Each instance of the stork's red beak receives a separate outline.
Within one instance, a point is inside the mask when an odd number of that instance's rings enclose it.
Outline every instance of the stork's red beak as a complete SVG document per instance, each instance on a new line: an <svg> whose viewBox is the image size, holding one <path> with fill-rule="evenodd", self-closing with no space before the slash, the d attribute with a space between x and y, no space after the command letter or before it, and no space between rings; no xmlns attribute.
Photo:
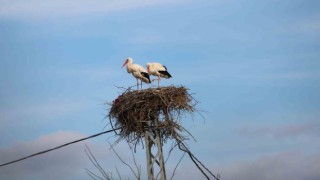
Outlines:
<svg viewBox="0 0 320 180"><path fill-rule="evenodd" d="M150 74L150 70L149 66L147 66L148 74Z"/></svg>
<svg viewBox="0 0 320 180"><path fill-rule="evenodd" d="M128 60L126 60L122 66L121 68L123 68L128 62Z"/></svg>

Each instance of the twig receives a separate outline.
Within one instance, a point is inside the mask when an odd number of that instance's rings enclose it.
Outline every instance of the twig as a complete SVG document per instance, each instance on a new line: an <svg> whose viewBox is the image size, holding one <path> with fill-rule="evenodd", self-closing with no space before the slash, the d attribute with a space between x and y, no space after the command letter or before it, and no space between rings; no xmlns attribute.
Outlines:
<svg viewBox="0 0 320 180"><path fill-rule="evenodd" d="M139 168L139 166L137 164L136 159L134 155L133 149L131 148L130 147L132 155L134 163L138 173L138 177L141 177L141 168Z"/></svg>
<svg viewBox="0 0 320 180"><path fill-rule="evenodd" d="M109 143L110 146L113 151L121 162L127 166L128 166L131 171L135 176L137 179L141 179L140 178L134 171L131 166L124 161L115 150L111 144Z"/></svg>
<svg viewBox="0 0 320 180"><path fill-rule="evenodd" d="M175 167L171 177L170 180L172 180L175 174L176 170L178 166L182 160L186 153L184 152L182 156Z"/></svg>
<svg viewBox="0 0 320 180"><path fill-rule="evenodd" d="M167 162L171 155L171 154L175 147L179 146L178 145L177 143L173 142L170 149L166 160L165 159L165 164Z"/></svg>
<svg viewBox="0 0 320 180"><path fill-rule="evenodd" d="M110 179L110 177L108 175L100 165L93 154L92 153L90 149L87 145L85 145L86 147L85 152L94 166L97 168L104 178L105 177L106 179Z"/></svg>
<svg viewBox="0 0 320 180"><path fill-rule="evenodd" d="M117 167L115 165L115 168L119 178L119 180L121 180L121 176Z"/></svg>
<svg viewBox="0 0 320 180"><path fill-rule="evenodd" d="M92 179L97 180L97 178L101 180L102 180L104 179L100 177L91 171L87 169L85 169L87 174L92 178Z"/></svg>

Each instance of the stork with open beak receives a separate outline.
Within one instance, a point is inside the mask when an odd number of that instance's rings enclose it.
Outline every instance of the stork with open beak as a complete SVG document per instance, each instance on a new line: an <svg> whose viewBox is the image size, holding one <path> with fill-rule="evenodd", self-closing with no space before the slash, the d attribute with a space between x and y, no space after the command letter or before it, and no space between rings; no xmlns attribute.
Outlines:
<svg viewBox="0 0 320 180"><path fill-rule="evenodd" d="M141 90L142 88L142 80L143 82L147 83L151 83L148 72L147 71L145 68L138 64L133 64L133 59L129 57L130 58L127 58L122 66L122 69L125 65L127 68L127 72L130 73L136 78L137 82L137 89L139 89L139 84L138 80L140 80L141 82Z"/></svg>
<svg viewBox="0 0 320 180"><path fill-rule="evenodd" d="M155 63L147 63L148 74L150 75L157 76L158 78L158 87L160 87L160 83L161 77L167 79L172 77L170 73L167 70L166 66L163 65L159 63L153 62Z"/></svg>

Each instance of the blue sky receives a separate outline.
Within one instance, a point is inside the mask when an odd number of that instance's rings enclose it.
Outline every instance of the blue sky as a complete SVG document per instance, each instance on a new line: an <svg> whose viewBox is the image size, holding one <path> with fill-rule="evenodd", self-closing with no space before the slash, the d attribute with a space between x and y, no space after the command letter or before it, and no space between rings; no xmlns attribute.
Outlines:
<svg viewBox="0 0 320 180"><path fill-rule="evenodd" d="M79 0L64 1L32 0L28 1L12 0L0 0L0 137L0 162L4 162L78 138L84 137L101 131L107 122L103 117L108 113L103 103L112 101L120 91L116 86L134 86L136 82L125 70L120 68L127 57L132 57L134 62L144 66L148 62L156 61L166 65L174 78L160 82L164 86L173 84L187 86L199 102L198 109L203 110L204 119L197 113L193 122L189 116L181 122L198 140L188 142L192 151L214 171L222 171L223 179L319 179L320 149L320 60L320 2L312 0L269 0L261 1L247 0L185 1L153 0L121 1L95 0L91 1ZM60 179L88 179L84 169L90 167L90 162L84 152L84 145L80 144L0 169L0 179L41 179L45 178ZM107 141L112 142L116 139L107 135L87 142L105 167L115 172L114 166L122 166L113 153L109 151ZM197 179L202 177L186 156L177 172L176 179L192 178ZM119 153L129 161L130 153L125 143L119 143ZM181 155L178 150L167 167L173 167ZM144 149L136 154L141 164L145 164ZM123 171L124 176L133 178L129 171ZM184 173L185 169L190 169L190 173Z"/></svg>

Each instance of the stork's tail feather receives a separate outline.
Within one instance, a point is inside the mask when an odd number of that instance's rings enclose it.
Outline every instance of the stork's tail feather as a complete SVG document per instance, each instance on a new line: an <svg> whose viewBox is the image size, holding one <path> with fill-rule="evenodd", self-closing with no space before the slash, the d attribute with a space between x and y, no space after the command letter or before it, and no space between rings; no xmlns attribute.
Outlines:
<svg viewBox="0 0 320 180"><path fill-rule="evenodd" d="M160 71L158 72L162 75L160 76L166 78L171 78L172 77L170 73L167 71Z"/></svg>

